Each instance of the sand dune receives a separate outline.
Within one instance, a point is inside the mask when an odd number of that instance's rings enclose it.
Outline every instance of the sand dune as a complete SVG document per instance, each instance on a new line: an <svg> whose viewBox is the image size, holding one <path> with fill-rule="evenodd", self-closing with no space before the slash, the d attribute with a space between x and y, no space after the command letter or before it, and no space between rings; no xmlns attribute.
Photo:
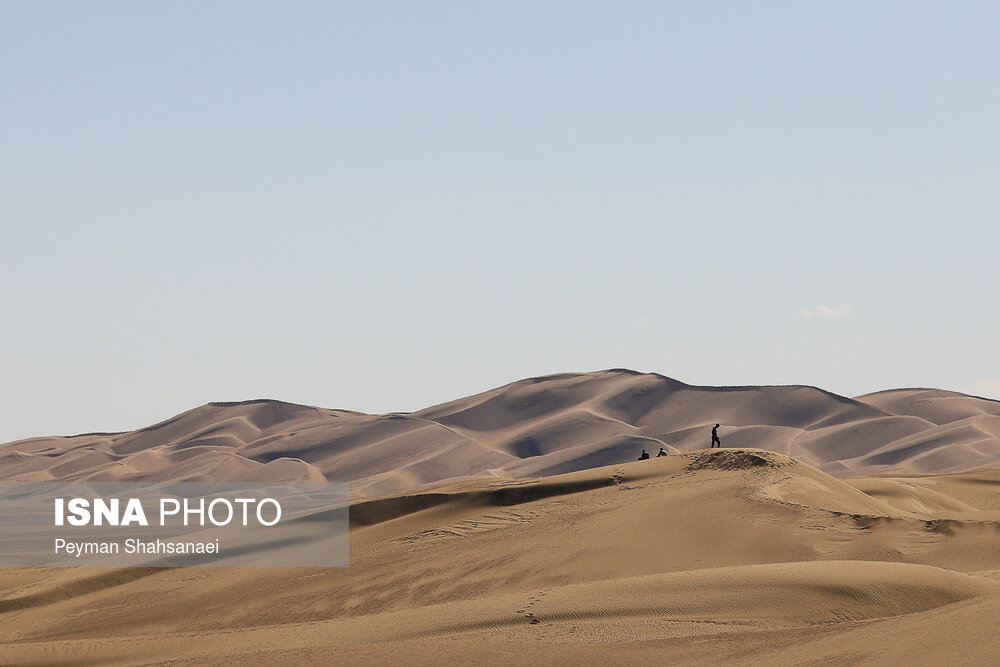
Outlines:
<svg viewBox="0 0 1000 667"><path fill-rule="evenodd" d="M136 432L33 439L0 445L0 480L332 480L352 482L350 568L0 569L0 664L504 664L529 657L539 664L969 664L994 665L1000 646L990 621L1000 610L1000 402L934 390L894 390L851 399L810 387L695 387L657 375L617 370L530 379L413 413L374 415L265 401L208 404ZM704 450L713 423L721 421L724 449ZM671 456L636 462L641 448L655 454L662 446Z"/></svg>
<svg viewBox="0 0 1000 667"><path fill-rule="evenodd" d="M722 422L723 444L730 447L757 447L789 455L839 477L864 474L955 472L1000 466L1000 402L936 390L895 390L849 399L810 386L696 387L658 375L614 370L592 373L555 375L519 381L487 392L407 414L370 415L265 400L205 405L150 427L127 433L32 439L0 445L0 480L76 479L106 481L153 480L194 480L325 479L351 482L355 498L403 492L446 480L479 476L520 477L557 474L635 460L641 449L679 453L706 447L711 424Z"/></svg>
<svg viewBox="0 0 1000 667"><path fill-rule="evenodd" d="M762 450L701 450L680 455L525 480L477 479L353 503L350 568L49 570L0 570L0 663L35 664L232 664L372 664L489 664L527 658L542 664L659 664L848 662L866 664L991 664L1000 647L990 620L1000 611L1000 477L996 472L838 479L786 456Z"/></svg>

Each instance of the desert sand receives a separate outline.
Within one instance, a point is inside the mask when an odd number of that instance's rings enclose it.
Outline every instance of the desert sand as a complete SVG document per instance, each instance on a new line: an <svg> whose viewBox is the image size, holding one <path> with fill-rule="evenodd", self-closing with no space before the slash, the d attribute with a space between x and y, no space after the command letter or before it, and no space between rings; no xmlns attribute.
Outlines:
<svg viewBox="0 0 1000 667"><path fill-rule="evenodd" d="M527 661L543 664L997 664L1000 646L994 627L1000 602L1000 403L937 390L899 390L850 399L809 387L704 388L626 370L533 379L412 414L374 416L271 402L211 404L134 433L34 439L1 446L4 479L242 479L274 474L278 479L349 479L357 490L351 509L351 566L344 568L0 569L0 664L504 664ZM707 427L721 421L724 449L707 450ZM641 447L654 454L663 445L672 455L635 462Z"/></svg>

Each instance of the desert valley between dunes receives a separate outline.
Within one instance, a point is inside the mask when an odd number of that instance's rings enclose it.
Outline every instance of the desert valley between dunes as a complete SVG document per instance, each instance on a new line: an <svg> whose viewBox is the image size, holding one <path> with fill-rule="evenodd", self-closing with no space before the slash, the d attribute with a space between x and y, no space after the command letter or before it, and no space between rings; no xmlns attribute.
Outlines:
<svg viewBox="0 0 1000 667"><path fill-rule="evenodd" d="M1000 603L1000 402L933 389L901 389L848 398L811 387L697 387L654 374L613 370L534 378L413 413L373 415L270 401L208 404L136 432L28 439L0 445L0 481L345 481L351 484L349 568L0 568L0 664L504 664L530 661L537 664L998 664ZM723 448L708 450L711 426L719 422ZM655 458L636 461L643 448Z"/></svg>

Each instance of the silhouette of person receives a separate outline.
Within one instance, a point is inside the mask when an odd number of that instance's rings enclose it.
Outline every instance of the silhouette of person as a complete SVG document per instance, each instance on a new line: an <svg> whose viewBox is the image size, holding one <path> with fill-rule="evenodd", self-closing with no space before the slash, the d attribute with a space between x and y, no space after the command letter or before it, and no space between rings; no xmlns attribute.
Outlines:
<svg viewBox="0 0 1000 667"><path fill-rule="evenodd" d="M710 448L713 448L717 446L721 449L721 441L718 435L718 429L721 425L717 423L712 430L712 443Z"/></svg>
<svg viewBox="0 0 1000 667"><path fill-rule="evenodd" d="M658 454L657 453L657 458L668 455L666 451L665 451L663 447L661 447Z"/></svg>
<svg viewBox="0 0 1000 667"><path fill-rule="evenodd" d="M638 460L645 460L650 458L650 455L646 451L644 448Z"/></svg>

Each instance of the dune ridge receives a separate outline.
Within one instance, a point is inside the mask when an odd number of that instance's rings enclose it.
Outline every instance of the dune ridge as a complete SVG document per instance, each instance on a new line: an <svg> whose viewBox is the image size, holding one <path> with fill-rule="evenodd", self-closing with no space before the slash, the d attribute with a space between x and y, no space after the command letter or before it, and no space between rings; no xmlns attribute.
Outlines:
<svg viewBox="0 0 1000 667"><path fill-rule="evenodd" d="M481 476L522 477L557 474L634 460L642 449L678 454L706 447L710 425L721 422L724 446L756 447L786 454L839 477L866 474L956 472L1000 466L1000 402L938 390L903 388L850 399L810 386L696 387L661 375L616 369L590 373L566 373L528 379L415 412L374 415L265 400L207 404L138 431L27 439L0 445L0 479L13 481L72 480L115 481L166 480L330 480L351 482L353 495L360 498L406 491L446 480Z"/></svg>

